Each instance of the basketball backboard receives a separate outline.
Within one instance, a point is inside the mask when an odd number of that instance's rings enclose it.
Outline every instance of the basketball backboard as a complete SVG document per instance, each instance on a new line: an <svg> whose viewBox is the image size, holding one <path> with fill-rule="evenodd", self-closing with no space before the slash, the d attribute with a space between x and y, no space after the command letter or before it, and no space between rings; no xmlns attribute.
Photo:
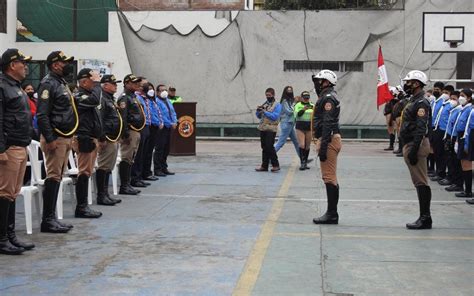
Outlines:
<svg viewBox="0 0 474 296"><path fill-rule="evenodd" d="M474 12L423 12L422 51L424 52L474 52Z"/></svg>

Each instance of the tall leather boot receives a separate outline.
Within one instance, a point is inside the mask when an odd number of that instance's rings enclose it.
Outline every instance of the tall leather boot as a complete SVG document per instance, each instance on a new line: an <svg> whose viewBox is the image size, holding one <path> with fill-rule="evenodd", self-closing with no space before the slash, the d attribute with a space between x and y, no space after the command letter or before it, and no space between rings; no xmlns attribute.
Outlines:
<svg viewBox="0 0 474 296"><path fill-rule="evenodd" d="M300 168L298 169L302 171L305 170L305 152L304 148L299 148L300 164Z"/></svg>
<svg viewBox="0 0 474 296"><path fill-rule="evenodd" d="M467 198L472 197L472 170L468 170L470 171L462 171L462 176L464 181L465 189L463 192L456 193L455 196L461 198Z"/></svg>
<svg viewBox="0 0 474 296"><path fill-rule="evenodd" d="M112 206L115 205L115 204L116 203L109 199L105 193L105 185L106 171L104 170L99 169L96 171L96 175L97 195L97 204L100 205Z"/></svg>
<svg viewBox="0 0 474 296"><path fill-rule="evenodd" d="M102 216L102 213L94 210L89 207L87 201L88 192L89 178L87 175L79 175L77 180L76 187L76 193L77 203L75 213L75 218L98 218Z"/></svg>
<svg viewBox="0 0 474 296"><path fill-rule="evenodd" d="M305 155L304 153L305 157L305 168L306 170L311 168L308 167L308 165L309 161L308 161L310 150L311 149L307 149L306 151L305 149Z"/></svg>
<svg viewBox="0 0 474 296"><path fill-rule="evenodd" d="M119 194L128 195L136 195L141 191L133 189L130 184L131 172L131 167L129 163L125 161L121 161L119 165L119 173L121 181L120 189Z"/></svg>
<svg viewBox="0 0 474 296"><path fill-rule="evenodd" d="M34 244L30 243L23 242L18 239L16 235L15 228L15 223L16 205L16 201L14 201L10 203L10 205L8 214L8 218L7 235L9 240L11 244L17 247L23 248L26 250L30 250L34 248L35 246Z"/></svg>
<svg viewBox="0 0 474 296"><path fill-rule="evenodd" d="M7 233L8 222L9 210L11 201L4 197L0 197L0 254L13 255L17 255L22 254L25 250L24 248L15 246L10 242Z"/></svg>
<svg viewBox="0 0 474 296"><path fill-rule="evenodd" d="M326 183L327 199L328 203L328 207L326 213L322 216L318 218L313 218L313 223L318 224L338 224L338 215L337 208L339 197L339 185L334 185L330 183Z"/></svg>
<svg viewBox="0 0 474 296"><path fill-rule="evenodd" d="M106 196L115 203L121 203L122 201L121 199L115 198L109 194L109 183L111 172L107 170L104 183L104 189L103 189Z"/></svg>
<svg viewBox="0 0 474 296"><path fill-rule="evenodd" d="M432 221L430 212L431 194L431 190L429 186L421 185L423 186L417 186L416 188L419 202L420 216L415 222L406 224L406 228L414 230L427 229L432 229Z"/></svg>
<svg viewBox="0 0 474 296"><path fill-rule="evenodd" d="M71 228L65 226L59 223L56 218L56 205L60 184L60 182L47 178L44 183L43 200L43 206L42 221L40 231L48 233L64 233L68 232Z"/></svg>
<svg viewBox="0 0 474 296"><path fill-rule="evenodd" d="M394 150L395 135L394 134L390 134L389 137L389 147L384 149L385 151L389 151Z"/></svg>

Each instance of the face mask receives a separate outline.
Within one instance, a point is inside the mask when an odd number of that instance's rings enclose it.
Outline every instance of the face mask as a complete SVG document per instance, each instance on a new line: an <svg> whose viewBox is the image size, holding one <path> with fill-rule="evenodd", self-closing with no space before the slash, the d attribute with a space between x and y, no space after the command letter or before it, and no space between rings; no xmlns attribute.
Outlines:
<svg viewBox="0 0 474 296"><path fill-rule="evenodd" d="M33 97L35 92L34 91L32 92L27 92L28 97L32 98Z"/></svg>
<svg viewBox="0 0 474 296"><path fill-rule="evenodd" d="M319 96L320 92L321 94L322 88L322 80L320 80L316 83L315 84L315 90L317 95Z"/></svg>
<svg viewBox="0 0 474 296"><path fill-rule="evenodd" d="M155 93L153 89L149 89L151 90L148 90L147 95L150 97L154 97Z"/></svg>
<svg viewBox="0 0 474 296"><path fill-rule="evenodd" d="M438 91L433 91L433 95L437 98L440 96L440 92Z"/></svg>
<svg viewBox="0 0 474 296"><path fill-rule="evenodd" d="M267 100L271 102L272 101L276 98L272 97L267 97Z"/></svg>
<svg viewBox="0 0 474 296"><path fill-rule="evenodd" d="M38 99L38 94L35 92L33 96L35 99Z"/></svg>
<svg viewBox="0 0 474 296"><path fill-rule="evenodd" d="M163 98L167 98L168 96L168 92L167 91L163 91L160 93L160 97Z"/></svg>
<svg viewBox="0 0 474 296"><path fill-rule="evenodd" d="M62 76L65 77L69 75L74 71L74 67L73 64L67 64L63 67L62 72Z"/></svg>
<svg viewBox="0 0 474 296"><path fill-rule="evenodd" d="M413 93L412 84L405 83L404 86L404 91L409 95L411 95Z"/></svg>
<svg viewBox="0 0 474 296"><path fill-rule="evenodd" d="M445 101L449 99L449 95L445 94L443 94L439 97L444 101Z"/></svg>
<svg viewBox="0 0 474 296"><path fill-rule="evenodd" d="M452 108L455 108L458 104L459 103L455 100L450 100L449 102Z"/></svg>
<svg viewBox="0 0 474 296"><path fill-rule="evenodd" d="M459 104L461 104L463 106L467 104L467 98L462 96L460 97L459 98Z"/></svg>

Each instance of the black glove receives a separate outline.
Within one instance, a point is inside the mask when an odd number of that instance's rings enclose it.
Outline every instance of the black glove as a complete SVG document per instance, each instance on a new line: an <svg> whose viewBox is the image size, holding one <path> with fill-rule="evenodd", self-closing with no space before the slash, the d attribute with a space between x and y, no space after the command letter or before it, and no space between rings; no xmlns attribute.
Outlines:
<svg viewBox="0 0 474 296"><path fill-rule="evenodd" d="M79 152L84 153L91 153L96 148L96 144L94 143L92 138L88 136L78 136L77 138L78 142L78 146Z"/></svg>
<svg viewBox="0 0 474 296"><path fill-rule="evenodd" d="M327 154L326 152L322 152L320 151L318 155L321 162L323 162L327 160Z"/></svg>
<svg viewBox="0 0 474 296"><path fill-rule="evenodd" d="M416 165L418 161L417 152L418 152L417 149L412 148L408 154L408 159L410 164L414 166L415 165Z"/></svg>

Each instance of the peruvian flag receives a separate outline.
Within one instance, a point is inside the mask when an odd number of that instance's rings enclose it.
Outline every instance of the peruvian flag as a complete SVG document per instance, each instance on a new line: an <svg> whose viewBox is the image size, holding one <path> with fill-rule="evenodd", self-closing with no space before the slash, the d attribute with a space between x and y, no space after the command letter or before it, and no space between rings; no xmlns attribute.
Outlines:
<svg viewBox="0 0 474 296"><path fill-rule="evenodd" d="M378 110L379 106L385 104L385 103L390 101L393 97L389 90L387 72L384 63L384 61L382 53L381 45L379 45L378 60L378 73L377 96L377 108Z"/></svg>

